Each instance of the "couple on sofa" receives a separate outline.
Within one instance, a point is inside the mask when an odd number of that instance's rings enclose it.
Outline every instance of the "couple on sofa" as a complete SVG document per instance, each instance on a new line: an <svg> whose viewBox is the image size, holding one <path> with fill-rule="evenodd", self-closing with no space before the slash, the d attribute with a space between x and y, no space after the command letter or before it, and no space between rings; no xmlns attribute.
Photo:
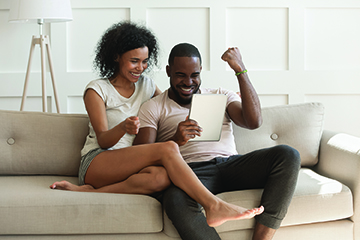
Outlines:
<svg viewBox="0 0 360 240"><path fill-rule="evenodd" d="M222 89L208 89L200 88L201 58L199 51L195 46L186 43L178 44L171 50L166 71L170 81L170 88L162 93L151 79L142 74L149 67L158 64L158 46L155 36L145 27L129 22L121 22L109 28L98 43L94 63L102 78L88 83L84 93L84 102L90 119L88 136L81 153L82 157L79 172L79 186L63 181L53 183L50 187L54 189L119 193L145 194L149 195L160 192L157 196L162 203L167 214L183 239L221 239L214 228L229 220L256 218L256 222L253 239L271 239L285 215L293 195L300 166L299 153L294 149L284 145L255 151L244 155L237 154L232 133L231 120L238 126L250 129L258 128L262 122L260 103L256 92L249 79L238 48L229 48L221 57L234 70L239 86L241 98L236 93ZM221 138L219 142L187 142L191 139L201 135L201 126L187 117L192 97L194 93L201 94L227 94L227 103ZM227 203L214 195L222 192L264 188L260 207L249 209ZM203 206L206 216L200 211Z"/></svg>

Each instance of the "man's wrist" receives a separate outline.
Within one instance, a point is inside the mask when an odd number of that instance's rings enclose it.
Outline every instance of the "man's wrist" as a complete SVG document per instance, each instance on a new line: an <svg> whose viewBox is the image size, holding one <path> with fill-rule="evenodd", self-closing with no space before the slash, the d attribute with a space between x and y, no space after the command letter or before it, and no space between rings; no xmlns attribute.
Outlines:
<svg viewBox="0 0 360 240"><path fill-rule="evenodd" d="M239 72L236 72L235 75L238 76L247 72L247 69L244 70Z"/></svg>
<svg viewBox="0 0 360 240"><path fill-rule="evenodd" d="M244 64L243 63L239 63L239 64L233 67L233 71L234 69L235 73L241 72L245 70L246 70L246 68Z"/></svg>

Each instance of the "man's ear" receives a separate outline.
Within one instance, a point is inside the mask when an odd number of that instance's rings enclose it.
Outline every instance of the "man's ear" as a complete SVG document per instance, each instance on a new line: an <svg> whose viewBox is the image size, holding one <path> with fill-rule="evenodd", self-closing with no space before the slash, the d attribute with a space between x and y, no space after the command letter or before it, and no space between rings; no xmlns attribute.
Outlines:
<svg viewBox="0 0 360 240"><path fill-rule="evenodd" d="M166 67L166 72L168 77L170 77L170 67L168 64Z"/></svg>

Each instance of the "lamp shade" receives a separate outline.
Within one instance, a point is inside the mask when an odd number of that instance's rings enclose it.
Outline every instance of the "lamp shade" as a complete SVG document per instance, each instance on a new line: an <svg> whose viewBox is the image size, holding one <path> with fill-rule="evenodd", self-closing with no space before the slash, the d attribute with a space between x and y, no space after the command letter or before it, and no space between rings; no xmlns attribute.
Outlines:
<svg viewBox="0 0 360 240"><path fill-rule="evenodd" d="M9 17L9 22L19 22L38 23L38 20L43 20L44 23L54 22L71 21L72 19L72 14L70 0L11 0L11 3Z"/></svg>

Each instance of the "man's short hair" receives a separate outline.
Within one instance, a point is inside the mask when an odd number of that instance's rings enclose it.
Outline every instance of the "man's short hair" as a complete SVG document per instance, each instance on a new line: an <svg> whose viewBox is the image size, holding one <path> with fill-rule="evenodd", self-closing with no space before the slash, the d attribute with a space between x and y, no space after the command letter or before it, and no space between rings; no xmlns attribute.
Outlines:
<svg viewBox="0 0 360 240"><path fill-rule="evenodd" d="M200 61L200 66L202 62L200 53L198 49L193 45L188 43L181 43L176 45L172 48L172 49L169 55L168 63L170 67L174 62L174 58L177 57L198 57Z"/></svg>

